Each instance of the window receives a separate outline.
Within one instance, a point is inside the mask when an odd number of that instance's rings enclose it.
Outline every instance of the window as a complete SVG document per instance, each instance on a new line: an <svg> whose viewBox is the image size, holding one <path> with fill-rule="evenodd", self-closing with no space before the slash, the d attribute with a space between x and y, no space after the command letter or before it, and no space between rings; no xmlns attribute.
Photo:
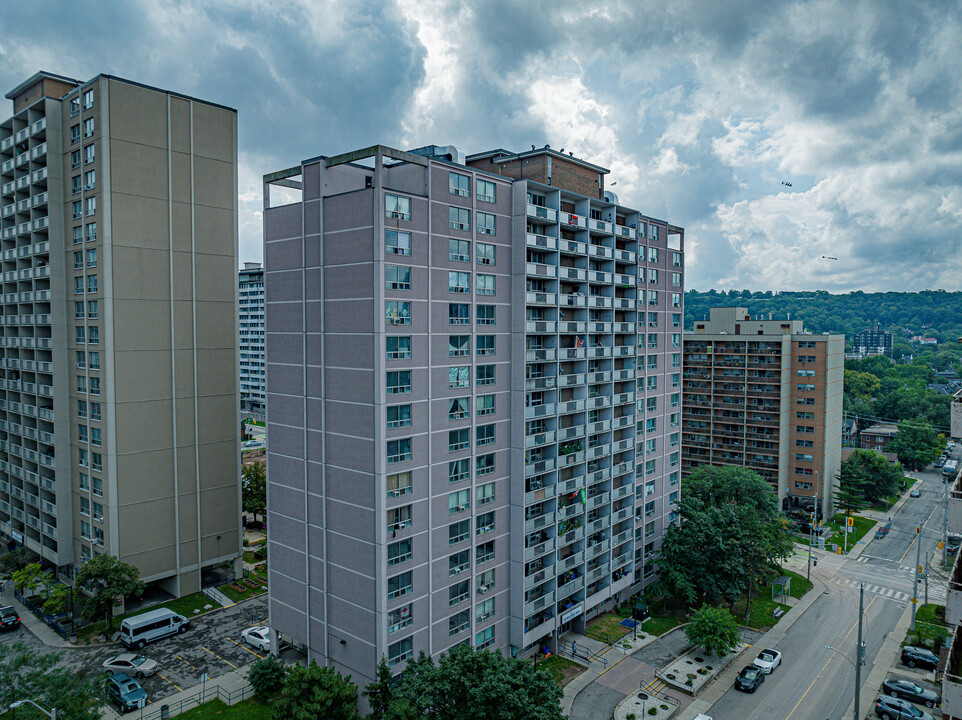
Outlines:
<svg viewBox="0 0 962 720"><path fill-rule="evenodd" d="M92 480L92 491L95 496L102 496L103 494L102 482L103 482L101 478L93 477Z"/></svg>
<svg viewBox="0 0 962 720"><path fill-rule="evenodd" d="M397 497L411 492L411 472L404 472L388 475L386 479L387 493L389 497Z"/></svg>
<svg viewBox="0 0 962 720"><path fill-rule="evenodd" d="M657 349L658 345L658 333L649 333L647 337L647 347L650 349Z"/></svg>
<svg viewBox="0 0 962 720"><path fill-rule="evenodd" d="M78 461L80 466L85 467L89 467L89 455L87 450L83 449L78 449Z"/></svg>
<svg viewBox="0 0 962 720"><path fill-rule="evenodd" d="M387 359L405 359L411 357L411 336L388 336L386 339L386 355Z"/></svg>
<svg viewBox="0 0 962 720"><path fill-rule="evenodd" d="M388 646L388 665L392 667L412 656L413 652L413 638L406 638Z"/></svg>
<svg viewBox="0 0 962 720"><path fill-rule="evenodd" d="M468 599L470 582L469 580L465 580L449 587L449 605L455 605Z"/></svg>
<svg viewBox="0 0 962 720"><path fill-rule="evenodd" d="M797 375L801 377L815 377L816 373L815 369L797 369Z"/></svg>
<svg viewBox="0 0 962 720"><path fill-rule="evenodd" d="M87 492L90 488L89 480L89 476L85 473L79 473L79 489Z"/></svg>
<svg viewBox="0 0 962 720"><path fill-rule="evenodd" d="M495 468L495 463L494 454L484 454L486 455L481 455L476 458L476 477L480 477L494 472Z"/></svg>
<svg viewBox="0 0 962 720"><path fill-rule="evenodd" d="M492 569L482 573L476 577L476 587L481 591L486 591L491 589L495 583L495 571Z"/></svg>
<svg viewBox="0 0 962 720"><path fill-rule="evenodd" d="M681 293L671 293L671 306L677 308L681 307Z"/></svg>
<svg viewBox="0 0 962 720"><path fill-rule="evenodd" d="M453 514L465 511L470 507L470 489L464 489L449 494L449 514Z"/></svg>
<svg viewBox="0 0 962 720"><path fill-rule="evenodd" d="M71 168L74 169L81 167L81 150L78 149L71 152Z"/></svg>
<svg viewBox="0 0 962 720"><path fill-rule="evenodd" d="M78 441L82 443L87 443L89 438L88 433L88 427L85 425L78 425Z"/></svg>
<svg viewBox="0 0 962 720"><path fill-rule="evenodd" d="M78 200L72 203L72 215L73 219L77 219L83 217L82 208L82 201Z"/></svg>
<svg viewBox="0 0 962 720"><path fill-rule="evenodd" d="M450 617L449 618L449 636L454 636L470 628L470 610L464 610Z"/></svg>
<svg viewBox="0 0 962 720"><path fill-rule="evenodd" d="M495 443L495 424L490 424L488 425L478 426L476 429L476 445L480 447Z"/></svg>
<svg viewBox="0 0 962 720"><path fill-rule="evenodd" d="M77 400L77 418L85 418L88 416L87 405L87 401L83 400Z"/></svg>
<svg viewBox="0 0 962 720"><path fill-rule="evenodd" d="M470 366L458 366L454 367L449 367L449 388L462 388L470 386Z"/></svg>
<svg viewBox="0 0 962 720"><path fill-rule="evenodd" d="M86 330L84 326L76 326L75 329L75 340L76 344L85 344L86 340Z"/></svg>
<svg viewBox="0 0 962 720"><path fill-rule="evenodd" d="M387 519L388 523L387 527L388 531L394 531L412 526L412 509L410 504L395 508L389 508L387 512Z"/></svg>
<svg viewBox="0 0 962 720"><path fill-rule="evenodd" d="M800 425L796 427L796 431L799 433L809 434L813 434L815 431L813 426L808 426Z"/></svg>
<svg viewBox="0 0 962 720"><path fill-rule="evenodd" d="M648 305L657 306L658 302L658 291L649 290L647 293L647 299Z"/></svg>
<svg viewBox="0 0 962 720"><path fill-rule="evenodd" d="M682 267L682 254L679 252L672 252L672 267Z"/></svg>
<svg viewBox="0 0 962 720"><path fill-rule="evenodd" d="M494 530L495 522L495 514L492 510L491 512L482 513L475 518L476 522L476 534L481 535L489 533Z"/></svg>
<svg viewBox="0 0 962 720"><path fill-rule="evenodd" d="M670 407L679 407L680 403L680 393L673 393L670 397Z"/></svg>
<svg viewBox="0 0 962 720"><path fill-rule="evenodd" d="M409 626L413 623L413 604L410 603L401 607L388 612L388 626L387 631L389 635Z"/></svg>
<svg viewBox="0 0 962 720"><path fill-rule="evenodd" d="M815 405L815 398L797 398L797 404L802 405Z"/></svg>
<svg viewBox="0 0 962 720"><path fill-rule="evenodd" d="M476 321L478 325L495 325L495 305L477 305L476 309L477 317Z"/></svg>
<svg viewBox="0 0 962 720"><path fill-rule="evenodd" d="M88 540L91 538L90 531L91 525L86 521L81 521L81 537Z"/></svg>
<svg viewBox="0 0 962 720"><path fill-rule="evenodd" d="M98 402L90 402L90 416L92 420L101 420L101 404Z"/></svg>
<svg viewBox="0 0 962 720"><path fill-rule="evenodd" d="M481 485L476 488L476 503L478 507L494 501L495 497L495 483L492 482Z"/></svg>
<svg viewBox="0 0 962 720"><path fill-rule="evenodd" d="M470 569L470 554L469 550L462 550L449 556L449 577L460 574Z"/></svg>
<svg viewBox="0 0 962 720"><path fill-rule="evenodd" d="M96 184L96 169L91 169L84 174L84 190L91 190L95 188Z"/></svg>
<svg viewBox="0 0 962 720"><path fill-rule="evenodd" d="M814 419L815 416L813 412L801 411L796 411L796 418L801 419Z"/></svg>
<svg viewBox="0 0 962 720"><path fill-rule="evenodd" d="M495 395L482 395L476 397L476 414L478 417L488 415L495 413Z"/></svg>
<svg viewBox="0 0 962 720"><path fill-rule="evenodd" d="M387 429L394 429L403 427L407 427L411 425L411 404L406 404L387 407Z"/></svg>
<svg viewBox="0 0 962 720"><path fill-rule="evenodd" d="M648 418L645 422L646 424L645 429L647 433L655 432L657 429L657 418Z"/></svg>
<svg viewBox="0 0 962 720"><path fill-rule="evenodd" d="M679 333L671 333L671 348L681 348L681 341L682 335Z"/></svg>
<svg viewBox="0 0 962 720"><path fill-rule="evenodd" d="M82 269L84 265L83 255L83 251L78 251L73 253L74 270Z"/></svg>
<svg viewBox="0 0 962 720"><path fill-rule="evenodd" d="M646 412L653 412L657 410L657 397L650 397L646 399Z"/></svg>
<svg viewBox="0 0 962 720"><path fill-rule="evenodd" d="M97 239L97 222L92 222L85 225L86 231L86 242L95 242Z"/></svg>
<svg viewBox="0 0 962 720"><path fill-rule="evenodd" d="M394 301L390 300L385 303L386 310L385 314L387 322L396 325L409 325L411 322L411 303L406 301Z"/></svg>
<svg viewBox="0 0 962 720"><path fill-rule="evenodd" d="M477 633L475 637L475 648L479 650L486 648L494 644L494 627L492 626Z"/></svg>
<svg viewBox="0 0 962 720"><path fill-rule="evenodd" d="M84 147L84 164L89 164L94 162L96 154L94 144L90 144Z"/></svg>
<svg viewBox="0 0 962 720"><path fill-rule="evenodd" d="M389 254L407 255L411 256L411 234L407 232L402 232L394 230L387 230L385 240L385 252Z"/></svg>
<svg viewBox="0 0 962 720"><path fill-rule="evenodd" d="M96 211L96 197L87 197L85 201L86 215L89 216L94 215Z"/></svg>
<svg viewBox="0 0 962 720"><path fill-rule="evenodd" d="M495 277L496 276L478 273L476 277L477 283L477 295L495 295Z"/></svg>
<svg viewBox="0 0 962 720"><path fill-rule="evenodd" d="M455 336L449 336L449 357L461 357L470 355L470 336L459 335Z"/></svg>
<svg viewBox="0 0 962 720"><path fill-rule="evenodd" d="M648 240L657 240L659 235L658 228L659 227L649 224L648 229ZM653 261L657 261L657 250L655 256Z"/></svg>
<svg viewBox="0 0 962 720"><path fill-rule="evenodd" d="M476 179L477 199L484 202L494 203L496 199L496 188L495 183L486 180Z"/></svg>
<svg viewBox="0 0 962 720"><path fill-rule="evenodd" d="M669 427L678 427L680 422L680 413L673 413L669 415Z"/></svg>
<svg viewBox="0 0 962 720"><path fill-rule="evenodd" d="M796 453L795 458L796 461L803 461L812 462L814 459L812 454L808 454Z"/></svg>
<svg viewBox="0 0 962 720"><path fill-rule="evenodd" d="M476 354L479 356L484 356L493 355L495 352L495 336L491 335L478 335L476 343Z"/></svg>
<svg viewBox="0 0 962 720"><path fill-rule="evenodd" d="M477 212L477 230L478 234L491 235L496 235L496 216L493 214L482 212ZM479 256L479 258L479 264L481 261Z"/></svg>
<svg viewBox="0 0 962 720"><path fill-rule="evenodd" d="M86 263L88 268L95 268L97 265L97 248L91 248L86 251Z"/></svg>
<svg viewBox="0 0 962 720"><path fill-rule="evenodd" d="M658 376L648 376L646 379L646 390L651 391L657 390L657 382Z"/></svg>
<svg viewBox="0 0 962 720"><path fill-rule="evenodd" d="M453 452L463 450L469 447L470 443L470 428L463 428L461 429L453 430L449 431L449 452Z"/></svg>
<svg viewBox="0 0 962 720"><path fill-rule="evenodd" d="M449 206L449 228L463 230L467 231L470 230L470 209Z"/></svg>
<svg viewBox="0 0 962 720"><path fill-rule="evenodd" d="M648 355L647 358L647 368L651 370L657 370L657 366L658 356L656 355Z"/></svg>
<svg viewBox="0 0 962 720"><path fill-rule="evenodd" d="M93 107L94 101L94 90L88 90L83 93L83 105L84 109L89 109Z"/></svg>
<svg viewBox="0 0 962 720"><path fill-rule="evenodd" d="M81 177L78 175L72 177L71 184L72 193L75 194L80 193L82 189Z"/></svg>
<svg viewBox="0 0 962 720"><path fill-rule="evenodd" d="M449 324L454 325L468 325L470 321L469 306L470 305L458 303L451 303L449 306Z"/></svg>
<svg viewBox="0 0 962 720"><path fill-rule="evenodd" d="M495 384L495 365L478 365L476 369L476 386L483 386Z"/></svg>
<svg viewBox="0 0 962 720"><path fill-rule="evenodd" d="M470 417L469 404L469 397L463 397L461 398L451 398L449 406L449 420L460 420Z"/></svg>
<svg viewBox="0 0 962 720"><path fill-rule="evenodd" d="M87 138L91 137L94 133L95 127L95 121L93 117L85 119L83 124L84 130L84 137Z"/></svg>
<svg viewBox="0 0 962 720"><path fill-rule="evenodd" d="M387 289L404 290L409 290L411 286L410 282L411 268L404 266L397 266L387 265L385 269L385 285Z"/></svg>
<svg viewBox="0 0 962 720"><path fill-rule="evenodd" d="M411 447L411 438L400 439L388 441L387 446L387 462L390 464L410 460L412 456Z"/></svg>
<svg viewBox="0 0 962 720"><path fill-rule="evenodd" d="M78 97L70 100L70 117L74 117L80 113L80 98Z"/></svg>
<svg viewBox="0 0 962 720"><path fill-rule="evenodd" d="M449 482L457 482L469 479L470 477L470 465L468 459L449 461Z"/></svg>
<svg viewBox="0 0 962 720"><path fill-rule="evenodd" d="M465 294L470 293L470 273L466 272L449 271L449 292L454 293L460 293Z"/></svg>
<svg viewBox="0 0 962 720"><path fill-rule="evenodd" d="M680 373L674 373L670 375L671 384L671 388L679 388L681 383L680 382L681 377Z"/></svg>
<svg viewBox="0 0 962 720"><path fill-rule="evenodd" d="M658 269L648 269L648 282L651 284L658 284Z"/></svg>
<svg viewBox="0 0 962 720"><path fill-rule="evenodd" d="M453 172L449 172L449 193L463 197L470 197L470 177Z"/></svg>
<svg viewBox="0 0 962 720"><path fill-rule="evenodd" d="M494 265L496 261L496 246L492 244L479 242L477 248L477 263L483 265ZM479 215L479 223L480 221L480 213Z"/></svg>
<svg viewBox="0 0 962 720"><path fill-rule="evenodd" d="M451 238L449 241L449 259L453 261L464 262L471 262L470 249L471 243L467 240L460 240Z"/></svg>
<svg viewBox="0 0 962 720"><path fill-rule="evenodd" d="M77 226L72 228L72 239L74 244L82 243L83 239L83 226Z"/></svg>
<svg viewBox="0 0 962 720"><path fill-rule="evenodd" d="M100 453L91 453L91 465L92 469L98 471L102 471L102 457Z"/></svg>
<svg viewBox="0 0 962 720"><path fill-rule="evenodd" d="M92 319L98 318L99 314L99 301L95 300L87 301L87 316ZM79 310L80 314L77 317L83 317L82 306Z"/></svg>
<svg viewBox="0 0 962 720"><path fill-rule="evenodd" d="M91 427L91 444L95 446L101 446L101 429L96 427Z"/></svg>
<svg viewBox="0 0 962 720"><path fill-rule="evenodd" d="M87 389L86 376L77 376L77 393L86 393Z"/></svg>
<svg viewBox="0 0 962 720"><path fill-rule="evenodd" d="M448 526L449 534L449 545L454 545L467 540L470 534L470 520L462 520Z"/></svg>
<svg viewBox="0 0 962 720"><path fill-rule="evenodd" d="M410 198L398 196L393 194L385 194L385 217L390 218L407 220L411 220L411 202Z"/></svg>
<svg viewBox="0 0 962 720"><path fill-rule="evenodd" d="M805 468L797 467L794 469L794 473L800 475L813 475L813 470L810 468Z"/></svg>
<svg viewBox="0 0 962 720"><path fill-rule="evenodd" d="M494 615L494 609L495 599L491 598L479 603L476 607L476 622L480 623L490 618ZM487 543L484 545L492 545L491 555L493 558L493 543ZM483 546L479 546L478 550L480 551Z"/></svg>
<svg viewBox="0 0 962 720"><path fill-rule="evenodd" d="M679 433L672 433L670 436L670 447L677 447L679 444Z"/></svg>
<svg viewBox="0 0 962 720"><path fill-rule="evenodd" d="M657 451L656 442L657 442L655 438L645 440L645 454L652 454Z"/></svg>
<svg viewBox="0 0 962 720"><path fill-rule="evenodd" d="M810 448L814 446L814 441L810 440L796 439L796 447L806 447Z"/></svg>
<svg viewBox="0 0 962 720"><path fill-rule="evenodd" d="M81 138L81 132L79 123L70 127L70 139L71 143L79 142Z"/></svg>
<svg viewBox="0 0 962 720"><path fill-rule="evenodd" d="M801 392L814 391L816 386L813 384L803 384L799 383L797 386L797 390Z"/></svg>
<svg viewBox="0 0 962 720"><path fill-rule="evenodd" d="M403 371L387 371L386 388L387 394L399 394L411 392L411 371L407 370Z"/></svg>
<svg viewBox="0 0 962 720"><path fill-rule="evenodd" d="M89 366L91 370L100 370L99 352L95 352L91 351L88 356L89 360ZM91 330L95 330L97 328L91 328Z"/></svg>

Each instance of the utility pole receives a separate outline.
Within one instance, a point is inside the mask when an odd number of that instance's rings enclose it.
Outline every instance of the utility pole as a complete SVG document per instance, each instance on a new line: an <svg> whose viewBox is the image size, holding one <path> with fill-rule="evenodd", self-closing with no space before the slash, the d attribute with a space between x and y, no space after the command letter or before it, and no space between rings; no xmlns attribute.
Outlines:
<svg viewBox="0 0 962 720"><path fill-rule="evenodd" d="M945 485L943 509L942 556L942 560L943 568L947 563L948 526L948 508L949 486L947 482Z"/></svg>
<svg viewBox="0 0 962 720"><path fill-rule="evenodd" d="M924 585L924 596L925 602L924 604L928 605L928 585L929 573L930 561L931 553L927 552L927 556L925 568L925 572L923 573Z"/></svg>
<svg viewBox="0 0 962 720"><path fill-rule="evenodd" d="M815 473L816 487L816 498L815 511L811 517L811 523L809 549L808 557L807 580L811 579L812 557L812 549L816 527L820 528L820 519L822 515L821 510L821 487L819 483L819 474L816 469Z"/></svg>
<svg viewBox="0 0 962 720"><path fill-rule="evenodd" d="M860 720L860 696L861 674L861 668L863 661L863 643L862 626L864 591L864 587L860 582L860 594L858 624L858 640L856 649L855 680L854 713L853 720Z"/></svg>
<svg viewBox="0 0 962 720"><path fill-rule="evenodd" d="M920 561L921 538L920 533L920 526L916 526L917 557L914 580L912 603L912 612L910 629L915 630L915 623L918 593Z"/></svg>

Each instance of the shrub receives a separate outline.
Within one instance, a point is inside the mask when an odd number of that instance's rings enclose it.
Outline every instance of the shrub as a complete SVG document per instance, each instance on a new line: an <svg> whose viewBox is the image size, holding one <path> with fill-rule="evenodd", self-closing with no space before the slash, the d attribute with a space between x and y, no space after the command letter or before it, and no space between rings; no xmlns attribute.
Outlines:
<svg viewBox="0 0 962 720"><path fill-rule="evenodd" d="M658 711L657 708L653 707L648 709L648 714L651 715L656 715Z"/></svg>
<svg viewBox="0 0 962 720"><path fill-rule="evenodd" d="M274 656L267 656L252 663L248 673L248 680L257 696L265 697L274 694L282 688L288 671L287 666Z"/></svg>

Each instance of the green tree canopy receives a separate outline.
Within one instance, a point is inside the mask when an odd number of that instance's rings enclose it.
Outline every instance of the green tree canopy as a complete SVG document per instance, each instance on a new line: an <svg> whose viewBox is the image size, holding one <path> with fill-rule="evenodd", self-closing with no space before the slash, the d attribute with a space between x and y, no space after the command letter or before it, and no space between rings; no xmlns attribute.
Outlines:
<svg viewBox="0 0 962 720"><path fill-rule="evenodd" d="M886 450L896 454L903 466L911 470L920 470L938 459L946 444L945 436L941 434L933 428L932 424L923 418L917 418L910 421L903 421L898 424L898 432L895 438L886 446Z"/></svg>
<svg viewBox="0 0 962 720"><path fill-rule="evenodd" d="M309 666L295 665L291 666L286 675L280 697L275 703L272 715L273 720L355 720L360 718L357 709L357 687L351 680L350 676L345 677L330 667L320 667L313 659Z"/></svg>
<svg viewBox="0 0 962 720"><path fill-rule="evenodd" d="M107 633L112 629L113 609L114 602L119 598L125 598L142 595L145 585L140 579L140 571L133 565L120 561L113 555L96 555L81 568L76 577L76 584L92 593L92 597L85 607L85 614L90 618L104 616L106 620Z"/></svg>
<svg viewBox="0 0 962 720"><path fill-rule="evenodd" d="M859 449L854 451L842 464L841 475L855 475L861 479L862 497L867 504L873 504L878 502L883 498L891 496L896 492L903 477L901 464L892 464L876 451Z"/></svg>
<svg viewBox="0 0 962 720"><path fill-rule="evenodd" d="M62 653L39 653L20 642L11 644L0 644L0 707L6 709L14 701L29 698L48 709L56 708L58 720L100 720L100 711L104 704L104 676L98 672L87 676L62 663Z"/></svg>
<svg viewBox="0 0 962 720"><path fill-rule="evenodd" d="M705 648L706 653L720 657L727 655L735 649L741 641L741 634L736 620L730 611L724 608L716 608L709 605L704 605L694 613L685 628L685 634L691 644Z"/></svg>
<svg viewBox="0 0 962 720"><path fill-rule="evenodd" d="M865 507L865 496L866 482L864 470L860 465L849 463L843 463L837 476L837 483L833 495L836 507L848 514L857 512Z"/></svg>
<svg viewBox="0 0 962 720"><path fill-rule="evenodd" d="M255 462L249 465L245 465L242 470L242 504L244 512L251 514L255 521L258 515L264 515L266 511L266 463Z"/></svg>

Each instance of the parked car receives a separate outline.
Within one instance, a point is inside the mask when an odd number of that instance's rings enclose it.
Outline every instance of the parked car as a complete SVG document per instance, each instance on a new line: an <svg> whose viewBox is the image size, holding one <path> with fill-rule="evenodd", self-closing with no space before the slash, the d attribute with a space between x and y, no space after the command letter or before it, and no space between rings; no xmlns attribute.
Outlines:
<svg viewBox="0 0 962 720"><path fill-rule="evenodd" d="M138 682L125 673L121 672L112 675L107 679L106 688L108 699L115 703L123 713L142 708L146 705L147 694Z"/></svg>
<svg viewBox="0 0 962 720"><path fill-rule="evenodd" d="M927 649L911 646L904 646L901 652L901 661L907 666L912 668L919 667L931 669L936 669L938 665L938 657L933 653Z"/></svg>
<svg viewBox="0 0 962 720"><path fill-rule="evenodd" d="M953 534L949 534L947 538L946 550L949 555L955 555L958 551L961 544L962 546L962 536Z"/></svg>
<svg viewBox="0 0 962 720"><path fill-rule="evenodd" d="M759 668L766 674L772 673L779 665L781 661L781 654L778 650L764 649L759 654L754 661L753 665Z"/></svg>
<svg viewBox="0 0 962 720"><path fill-rule="evenodd" d="M910 497L913 498L917 498L921 496L921 491L917 488L913 488L910 492Z"/></svg>
<svg viewBox="0 0 962 720"><path fill-rule="evenodd" d="M884 720L934 720L933 716L920 710L907 701L883 695L876 700L875 709L876 714Z"/></svg>
<svg viewBox="0 0 962 720"><path fill-rule="evenodd" d="M757 690L759 685L764 681L766 673L760 668L754 665L744 667L737 677L734 685L736 689L745 692L753 693Z"/></svg>
<svg viewBox="0 0 962 720"><path fill-rule="evenodd" d="M131 654L122 654L107 659L102 665L105 670L112 673L118 672L122 672L139 679L150 676L156 673L158 669L157 662L139 655Z"/></svg>
<svg viewBox="0 0 962 720"><path fill-rule="evenodd" d="M912 702L924 704L927 708L932 708L941 702L940 696L934 691L925 689L913 682L908 680L887 679L883 683L883 691L890 696L908 700Z"/></svg>
<svg viewBox="0 0 962 720"><path fill-rule="evenodd" d="M0 629L5 630L13 630L19 628L21 624L21 618L13 606L4 606L0 608Z"/></svg>
<svg viewBox="0 0 962 720"><path fill-rule="evenodd" d="M244 642L263 651L270 651L270 632L268 627L264 626L255 626L246 629L241 633L242 639Z"/></svg>

